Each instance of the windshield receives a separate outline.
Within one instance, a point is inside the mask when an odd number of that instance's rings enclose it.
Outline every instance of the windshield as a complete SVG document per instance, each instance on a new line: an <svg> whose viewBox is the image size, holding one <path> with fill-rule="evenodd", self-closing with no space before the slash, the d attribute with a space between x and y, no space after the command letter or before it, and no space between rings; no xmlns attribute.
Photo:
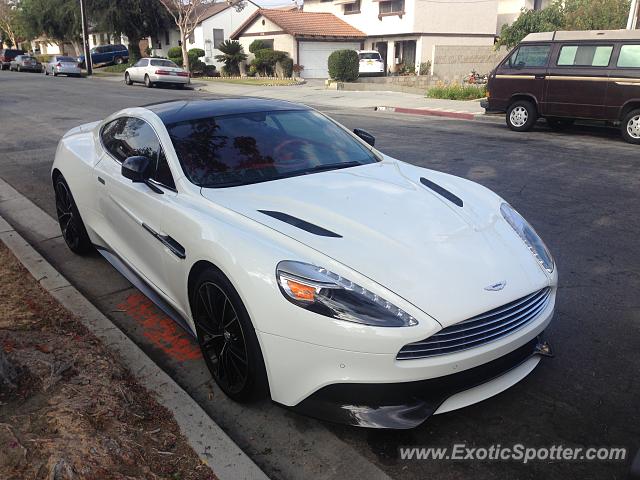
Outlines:
<svg viewBox="0 0 640 480"><path fill-rule="evenodd" d="M358 54L360 60L381 60L381 57L379 53L375 52L370 52L366 53L362 53Z"/></svg>
<svg viewBox="0 0 640 480"><path fill-rule="evenodd" d="M150 62L151 66L168 67L178 68L177 67L177 65L173 62L169 60L151 60Z"/></svg>
<svg viewBox="0 0 640 480"><path fill-rule="evenodd" d="M300 111L282 111L251 113L191 120L166 126L185 174L190 181L201 187L223 187L243 185L310 173L366 164L378 161L377 157L363 144L330 120L317 112L304 110Z"/></svg>
<svg viewBox="0 0 640 480"><path fill-rule="evenodd" d="M70 57L57 57L57 61L60 62L76 63L76 60Z"/></svg>

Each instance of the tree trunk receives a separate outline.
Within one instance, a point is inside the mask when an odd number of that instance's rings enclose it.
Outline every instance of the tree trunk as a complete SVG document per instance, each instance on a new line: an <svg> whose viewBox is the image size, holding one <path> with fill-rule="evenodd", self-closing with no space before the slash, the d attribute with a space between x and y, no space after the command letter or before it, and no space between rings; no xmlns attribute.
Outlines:
<svg viewBox="0 0 640 480"><path fill-rule="evenodd" d="M129 53L129 62L134 63L142 57L142 54L140 48L140 39L132 37L127 34L129 41L128 47Z"/></svg>
<svg viewBox="0 0 640 480"><path fill-rule="evenodd" d="M183 67L188 73L190 70L187 47L187 36L185 31L181 26L180 30L181 40L181 44L183 63Z"/></svg>

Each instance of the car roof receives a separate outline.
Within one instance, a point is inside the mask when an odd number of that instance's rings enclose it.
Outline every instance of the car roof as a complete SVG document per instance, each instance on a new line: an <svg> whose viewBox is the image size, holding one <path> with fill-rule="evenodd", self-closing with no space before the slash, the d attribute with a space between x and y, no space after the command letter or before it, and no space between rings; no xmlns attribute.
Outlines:
<svg viewBox="0 0 640 480"><path fill-rule="evenodd" d="M640 30L586 30L582 31L560 31L529 33L522 41L523 43L528 42L551 41L577 41L584 40L588 41L601 40L640 40Z"/></svg>
<svg viewBox="0 0 640 480"><path fill-rule="evenodd" d="M276 100L253 97L244 97L242 98L208 99L188 100L180 100L144 105L142 107L154 112L166 125L184 121L217 116L274 111L309 110L310 108L304 105L281 100Z"/></svg>

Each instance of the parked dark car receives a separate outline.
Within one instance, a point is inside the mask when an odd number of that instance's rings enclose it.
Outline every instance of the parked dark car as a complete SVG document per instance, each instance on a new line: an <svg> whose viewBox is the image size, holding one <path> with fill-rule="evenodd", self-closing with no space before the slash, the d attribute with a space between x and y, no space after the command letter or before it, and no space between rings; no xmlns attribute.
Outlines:
<svg viewBox="0 0 640 480"><path fill-rule="evenodd" d="M21 71L42 72L42 64L33 56L24 54L26 55L17 55L10 63L9 70L21 72Z"/></svg>
<svg viewBox="0 0 640 480"><path fill-rule="evenodd" d="M103 45L92 48L90 52L92 64L95 65L109 64L113 63L118 64L126 63L129 58L129 52L126 46L120 44L115 45ZM85 56L82 55L77 58L78 63L83 67L85 66Z"/></svg>
<svg viewBox="0 0 640 480"><path fill-rule="evenodd" d="M640 144L640 30L616 30L612 31L560 31L529 34L489 75L487 99L483 104L487 111L506 112L506 122L508 127L515 131L531 130L539 117L544 117L552 128L559 129L570 124L576 119L602 120L620 126L623 138L630 143Z"/></svg>
<svg viewBox="0 0 640 480"><path fill-rule="evenodd" d="M10 63L16 56L20 55L25 54L25 51L20 49L0 49L0 69L2 70L9 69Z"/></svg>

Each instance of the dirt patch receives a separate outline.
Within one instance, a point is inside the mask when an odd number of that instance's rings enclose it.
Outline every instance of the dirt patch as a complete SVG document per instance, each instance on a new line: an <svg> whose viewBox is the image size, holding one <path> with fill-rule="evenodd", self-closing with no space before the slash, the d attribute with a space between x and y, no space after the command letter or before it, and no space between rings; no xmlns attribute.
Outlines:
<svg viewBox="0 0 640 480"><path fill-rule="evenodd" d="M157 403L150 392L138 385L132 376L105 347L46 292L37 283L4 245L0 244L0 357L4 356L13 372L9 383L0 384L0 479L47 479L52 480L75 479L216 479L211 469L202 462L183 437L171 413Z"/></svg>

